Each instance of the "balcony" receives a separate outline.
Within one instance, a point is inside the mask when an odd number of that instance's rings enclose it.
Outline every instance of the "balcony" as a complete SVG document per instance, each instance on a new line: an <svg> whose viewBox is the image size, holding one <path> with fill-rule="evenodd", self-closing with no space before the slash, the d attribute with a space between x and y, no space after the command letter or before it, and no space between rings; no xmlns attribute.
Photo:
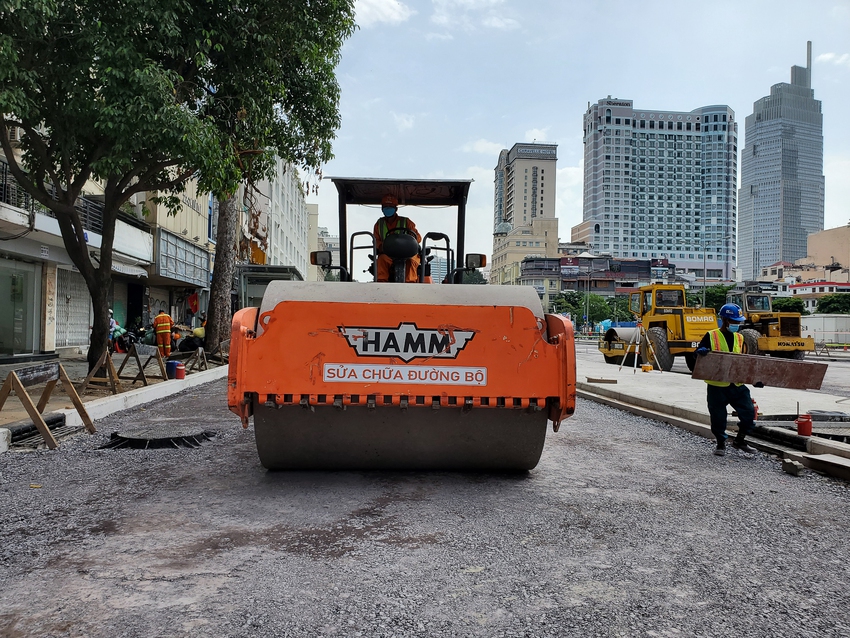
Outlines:
<svg viewBox="0 0 850 638"><path fill-rule="evenodd" d="M9 165L5 159L0 158L0 202L7 204L30 213L40 213L55 219L55 214L32 198L16 180L9 169ZM79 214L85 229L102 235L103 221L103 207L100 203L84 198L78 198L75 207Z"/></svg>

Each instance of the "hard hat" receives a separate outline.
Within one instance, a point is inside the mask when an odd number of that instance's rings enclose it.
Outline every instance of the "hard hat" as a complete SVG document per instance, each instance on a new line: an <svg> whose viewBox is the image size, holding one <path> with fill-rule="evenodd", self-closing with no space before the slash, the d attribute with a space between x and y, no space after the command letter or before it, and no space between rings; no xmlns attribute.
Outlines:
<svg viewBox="0 0 850 638"><path fill-rule="evenodd" d="M743 314L741 309L738 305L730 303L731 304L726 304L720 309L719 316L722 319L726 319L732 322L739 323L745 321L745 317Z"/></svg>
<svg viewBox="0 0 850 638"><path fill-rule="evenodd" d="M113 314L113 310L111 308L109 309L108 310L109 314Z"/></svg>
<svg viewBox="0 0 850 638"><path fill-rule="evenodd" d="M383 207L387 206L398 207L398 199L394 196L390 194L386 194L383 198L381 202L381 206Z"/></svg>

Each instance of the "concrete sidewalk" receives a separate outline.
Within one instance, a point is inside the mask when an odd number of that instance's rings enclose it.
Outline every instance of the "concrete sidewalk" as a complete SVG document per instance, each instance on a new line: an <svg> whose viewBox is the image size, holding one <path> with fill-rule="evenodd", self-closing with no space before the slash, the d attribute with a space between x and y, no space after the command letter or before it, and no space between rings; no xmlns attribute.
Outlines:
<svg viewBox="0 0 850 638"><path fill-rule="evenodd" d="M624 366L620 367L605 363L601 354L589 348L585 351L579 346L577 350L577 379L585 390L605 388L639 403L643 402L674 414L684 415L708 424L705 381L692 379L683 361L677 358L672 372L653 371L645 372ZM750 388L751 394L765 418L776 415L794 415L813 410L837 411L850 413L850 397L812 391L777 388ZM587 383L587 378L597 378L616 380L616 384Z"/></svg>

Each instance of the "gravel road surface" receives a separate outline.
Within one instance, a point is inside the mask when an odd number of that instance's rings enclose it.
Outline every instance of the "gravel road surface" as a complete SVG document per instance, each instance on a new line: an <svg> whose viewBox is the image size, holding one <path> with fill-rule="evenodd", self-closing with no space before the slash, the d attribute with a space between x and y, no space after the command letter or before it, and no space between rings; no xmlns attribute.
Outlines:
<svg viewBox="0 0 850 638"><path fill-rule="evenodd" d="M765 455L714 457L711 443L668 426L584 401L558 434L550 435L540 466L528 474L396 473L268 473L258 464L251 430L243 431L226 408L224 380L98 422L99 435L67 438L59 451L0 454L0 636L235 636L809 636L850 636L847 540L850 536L850 490L846 484L811 473L795 478L781 472L779 461ZM98 450L118 428L149 423L199 424L219 434L197 450Z"/></svg>

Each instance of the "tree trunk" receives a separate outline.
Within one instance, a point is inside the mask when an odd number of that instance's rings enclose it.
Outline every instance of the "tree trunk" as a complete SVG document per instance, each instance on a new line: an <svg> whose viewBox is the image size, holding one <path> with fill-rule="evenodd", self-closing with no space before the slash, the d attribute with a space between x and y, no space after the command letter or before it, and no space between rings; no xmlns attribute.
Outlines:
<svg viewBox="0 0 850 638"><path fill-rule="evenodd" d="M87 286L90 294L94 313L94 320L90 340L90 345L87 357L89 371L92 370L100 357L108 347L109 324L108 305L108 295L111 285L111 272L102 273L102 268L98 268L95 272L95 278L94 283L86 279Z"/></svg>
<svg viewBox="0 0 850 638"><path fill-rule="evenodd" d="M215 261L211 286L205 338L208 349L213 350L220 342L230 338L231 308L231 293L236 257L236 240L238 220L238 206L235 194L226 200L220 200L216 244Z"/></svg>

